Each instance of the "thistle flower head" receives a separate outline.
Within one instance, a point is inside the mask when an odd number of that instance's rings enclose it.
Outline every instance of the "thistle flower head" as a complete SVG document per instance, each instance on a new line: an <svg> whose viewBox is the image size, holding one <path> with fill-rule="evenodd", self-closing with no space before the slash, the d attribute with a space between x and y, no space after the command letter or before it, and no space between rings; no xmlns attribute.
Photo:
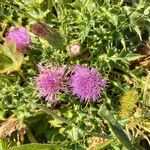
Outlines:
<svg viewBox="0 0 150 150"><path fill-rule="evenodd" d="M67 49L68 49L72 57L73 56L79 56L81 53L81 46L78 44L70 44Z"/></svg>
<svg viewBox="0 0 150 150"><path fill-rule="evenodd" d="M26 49L29 47L30 43L30 37L27 31L24 27L20 27L22 28L14 28L14 29L9 31L6 35L5 40L5 42L10 42L8 41L15 42L17 51L21 53L25 53Z"/></svg>
<svg viewBox="0 0 150 150"><path fill-rule="evenodd" d="M94 69L90 69L86 67L78 66L76 66L74 72L74 73L70 78L70 83L73 95L77 95L77 96L82 99L80 100L87 101L91 100L95 101L102 95L100 95L102 88L102 87L106 85L106 80L102 78L98 72L98 70Z"/></svg>
<svg viewBox="0 0 150 150"><path fill-rule="evenodd" d="M38 77L35 78L35 82L37 91L38 91L40 96L45 97L47 101L51 103L55 102L56 97L59 92L61 91L65 91L65 88L63 80L65 69L63 68L52 68L50 69L43 66L38 66L39 72L39 73Z"/></svg>

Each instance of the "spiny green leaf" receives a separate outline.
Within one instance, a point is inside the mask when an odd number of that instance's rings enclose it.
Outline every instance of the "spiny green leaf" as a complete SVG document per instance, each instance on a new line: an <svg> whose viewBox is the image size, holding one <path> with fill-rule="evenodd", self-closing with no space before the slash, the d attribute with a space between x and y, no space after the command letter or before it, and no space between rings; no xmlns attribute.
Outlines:
<svg viewBox="0 0 150 150"><path fill-rule="evenodd" d="M16 52L17 54L16 48L16 44L13 42L5 42L2 50L3 54L4 54L14 61L16 60L17 56Z"/></svg>
<svg viewBox="0 0 150 150"><path fill-rule="evenodd" d="M106 138L110 139L111 137L103 135L104 134L99 134L86 131L80 128L74 124L70 121L63 118L64 117L59 116L49 109L43 106L39 105L36 104L36 106L40 108L46 112L46 113L50 115L55 119L59 120L59 121L68 125L79 130L80 131L85 133L86 134L99 137Z"/></svg>
<svg viewBox="0 0 150 150"><path fill-rule="evenodd" d="M4 45L1 50L0 61L0 72L1 74L6 73L8 74L14 71L18 71L20 68L23 61L24 55L21 53L17 52L15 43L13 42L8 42L10 43L6 42L8 43L4 43Z"/></svg>
<svg viewBox="0 0 150 150"><path fill-rule="evenodd" d="M124 57L124 59L128 61L133 61L138 59L141 58L141 55L137 54L129 54Z"/></svg>
<svg viewBox="0 0 150 150"><path fill-rule="evenodd" d="M134 29L138 35L140 39L141 40L142 40L141 33L141 32L138 26L135 26Z"/></svg>
<svg viewBox="0 0 150 150"><path fill-rule="evenodd" d="M132 145L127 136L123 130L121 126L117 121L107 109L105 106L102 106L99 112L100 112L100 115L105 118L108 122L115 135L122 144L129 150L136 150L136 148Z"/></svg>
<svg viewBox="0 0 150 150"><path fill-rule="evenodd" d="M4 69L13 63L13 62L10 58L3 54L0 54L0 70Z"/></svg>

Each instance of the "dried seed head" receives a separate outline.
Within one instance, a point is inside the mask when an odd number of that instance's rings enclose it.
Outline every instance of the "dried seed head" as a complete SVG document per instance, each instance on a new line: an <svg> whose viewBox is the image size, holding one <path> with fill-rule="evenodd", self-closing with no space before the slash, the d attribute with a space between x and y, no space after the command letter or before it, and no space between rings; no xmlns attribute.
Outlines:
<svg viewBox="0 0 150 150"><path fill-rule="evenodd" d="M31 25L31 32L32 32L39 37L44 39L48 41L52 46L58 49L62 48L61 49L64 47L64 44L65 40L63 36L62 38L62 35L55 30L51 28L48 24L44 23L38 23L40 22L36 23L35 23Z"/></svg>
<svg viewBox="0 0 150 150"><path fill-rule="evenodd" d="M32 32L36 35L40 37L45 38L47 37L50 31L49 29L51 28L45 23L35 23L31 25L31 32Z"/></svg>

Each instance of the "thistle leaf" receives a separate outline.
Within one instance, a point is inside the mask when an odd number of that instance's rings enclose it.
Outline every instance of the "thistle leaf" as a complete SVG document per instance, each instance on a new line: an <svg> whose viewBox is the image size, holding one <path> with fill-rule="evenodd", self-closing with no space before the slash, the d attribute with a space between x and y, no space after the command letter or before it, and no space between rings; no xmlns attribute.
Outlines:
<svg viewBox="0 0 150 150"><path fill-rule="evenodd" d="M105 106L102 106L99 112L102 117L107 120L113 132L118 139L127 149L132 150L136 150L136 148L134 146L129 140L127 136L123 130L121 126L117 121L107 109Z"/></svg>
<svg viewBox="0 0 150 150"><path fill-rule="evenodd" d="M14 71L18 71L20 68L23 61L24 55L18 52L17 53L16 47L14 42L8 42L10 43L6 42L8 43L4 43L4 46L1 46L0 61L0 74L2 74L4 73L8 74Z"/></svg>
<svg viewBox="0 0 150 150"><path fill-rule="evenodd" d="M13 63L13 62L10 58L3 54L0 54L0 70L4 69Z"/></svg>

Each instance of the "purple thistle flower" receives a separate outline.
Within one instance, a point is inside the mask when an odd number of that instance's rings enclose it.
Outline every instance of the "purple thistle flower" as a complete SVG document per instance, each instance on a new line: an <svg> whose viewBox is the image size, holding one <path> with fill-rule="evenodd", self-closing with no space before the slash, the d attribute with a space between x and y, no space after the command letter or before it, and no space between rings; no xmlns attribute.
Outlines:
<svg viewBox="0 0 150 150"><path fill-rule="evenodd" d="M95 101L100 97L102 96L100 94L102 89L106 84L106 80L102 78L99 74L97 69L92 69L90 70L89 68L80 66L76 66L74 72L74 73L70 78L70 83L73 95L77 95L77 96L82 99L80 100L87 101L91 100Z"/></svg>
<svg viewBox="0 0 150 150"><path fill-rule="evenodd" d="M61 91L66 91L66 89L64 85L64 75L65 69L63 68L52 68L50 69L43 66L38 66L39 72L39 73L38 77L35 78L35 82L37 91L38 91L40 96L45 97L47 101L51 103L55 102L57 94Z"/></svg>
<svg viewBox="0 0 150 150"><path fill-rule="evenodd" d="M17 43L16 44L16 47L17 51L21 53L25 53L26 48L28 48L30 44L30 37L27 31L24 27L20 27L22 28L15 28L7 33L5 38L5 42L10 42L8 41L13 42Z"/></svg>

